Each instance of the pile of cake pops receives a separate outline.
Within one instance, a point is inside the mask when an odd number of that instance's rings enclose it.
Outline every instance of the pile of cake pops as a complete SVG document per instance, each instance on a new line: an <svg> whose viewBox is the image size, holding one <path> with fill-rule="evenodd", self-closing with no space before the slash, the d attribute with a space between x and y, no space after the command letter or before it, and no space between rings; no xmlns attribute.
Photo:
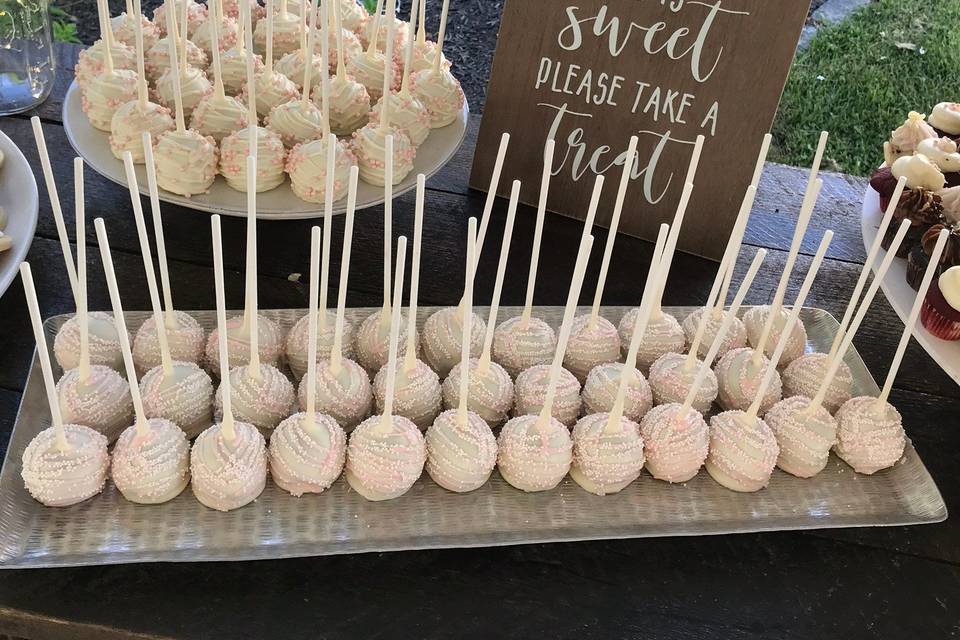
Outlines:
<svg viewBox="0 0 960 640"><path fill-rule="evenodd" d="M533 300L554 151L553 140L546 143L524 307L519 316L500 321L499 314L521 184L513 181L486 319L474 309L474 283L510 138L503 134L482 216L468 222L462 298L457 305L435 311L418 327L418 296L424 221L425 179L418 175L409 271L406 236L393 245L391 185L385 184L383 305L354 328L345 315L359 166L350 166L336 309L328 309L332 208L328 197L322 226L311 229L309 310L288 332L257 309L256 191L248 191L244 312L233 318L226 315L220 218L211 218L218 323L208 336L192 316L174 309L167 266L153 146L146 131L143 144L160 280L158 284L131 152L124 159L153 313L129 338L103 220L94 221L114 314L87 309L82 160L76 159L76 264L68 249L64 256L78 311L56 334L53 353L64 374L55 382L27 264L22 270L51 409L52 426L35 437L24 453L22 477L30 494L47 506L69 505L96 495L110 476L124 497L139 504L165 502L190 485L198 501L216 510L231 510L249 503L263 491L268 477L293 496L326 491L341 475L366 500L388 500L404 495L425 471L438 485L457 493L483 487L496 467L504 481L522 491L550 491L568 475L585 490L600 495L618 492L637 479L645 467L656 480L683 484L704 468L721 485L738 492L758 491L768 484L775 467L803 479L824 470L832 449L857 472L871 474L897 463L906 447L901 417L887 400L920 307L914 307L879 397L853 397L852 375L844 360L896 251L889 251L864 292L880 241L872 246L829 353L809 353L801 312L834 234L825 231L791 306L784 305L787 288L822 182L817 176L827 137L821 136L786 262L770 304L739 311L767 252L757 251L728 305L727 299L770 139L767 135L706 302L681 323L660 306L693 187L703 139L696 142L674 219L660 228L638 308L619 318L604 317L601 302L626 195L637 158L636 136L627 145L592 305L578 315L604 178L595 181L558 331L537 315ZM70 247L53 179L46 183L63 246ZM44 174L52 176L39 122L33 119ZM876 237L883 238L904 185L902 180ZM249 155L244 166L247 181L256 179L259 159ZM325 162L335 163L338 141L329 132ZM910 223L905 220L893 241L902 242ZM405 279L410 295L404 310ZM390 133L384 147L395 148Z"/></svg>
<svg viewBox="0 0 960 640"><path fill-rule="evenodd" d="M417 150L433 130L449 126L462 113L465 97L442 52L449 2L443 1L437 43L426 40L425 0L413 0L409 23L396 18L396 0L379 0L373 16L354 0L267 0L264 8L255 0L211 0L206 6L191 0L168 0L156 10L152 21L141 14L140 0L127 0L126 12L111 18L106 0L97 0L102 38L81 53L75 71L83 108L92 126L109 134L110 149L119 160L129 151L135 164L145 162L142 132L152 135L158 187L186 197L207 192L219 174L233 190L266 192L287 182L298 197L309 202L326 202L326 173L334 173L332 200L346 197L349 168L358 165L360 179L377 186L402 182L412 171ZM329 132L341 137L333 164L327 164L326 146ZM247 181L245 159L255 149L259 167L253 183ZM386 136L392 136L392 173L386 174Z"/></svg>

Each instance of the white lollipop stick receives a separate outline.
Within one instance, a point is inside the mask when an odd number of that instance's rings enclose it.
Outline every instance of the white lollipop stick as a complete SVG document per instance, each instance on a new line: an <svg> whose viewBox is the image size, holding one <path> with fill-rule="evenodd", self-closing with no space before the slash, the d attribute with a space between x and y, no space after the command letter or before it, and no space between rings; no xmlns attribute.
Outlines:
<svg viewBox="0 0 960 640"><path fill-rule="evenodd" d="M759 365L776 318L783 304L787 284L790 278L801 243L818 197L823 185L823 181L817 178L810 193L811 197L804 200L798 219L797 226L786 262L766 320L752 358L755 365Z"/></svg>
<svg viewBox="0 0 960 640"><path fill-rule="evenodd" d="M138 439L142 442L144 438L148 436L150 430L144 410L127 330L111 253L103 219L98 217L94 222L102 261L114 316L114 322L119 340L135 415L135 426Z"/></svg>
<svg viewBox="0 0 960 640"><path fill-rule="evenodd" d="M111 26L109 10L107 6L106 0L97 0L98 11L102 36L107 45L104 49L104 63L105 73L113 75L114 67L112 56L112 49L114 41Z"/></svg>
<svg viewBox="0 0 960 640"><path fill-rule="evenodd" d="M254 54L252 36L251 11L247 10L244 15L247 22L245 34L246 42L246 90L247 94L248 122L247 130L248 136L248 155L258 157L258 135L259 123L256 105L256 92L254 66ZM247 184L247 189L256 188L255 182L254 185Z"/></svg>
<svg viewBox="0 0 960 640"><path fill-rule="evenodd" d="M478 373L485 373L490 366L493 340L494 336L505 274L511 243L514 224L521 185L519 180L513 181L504 230L494 288L490 306L483 346L478 365ZM463 360L462 369L468 366L469 360ZM471 336L467 335L466 339L468 344Z"/></svg>
<svg viewBox="0 0 960 640"><path fill-rule="evenodd" d="M608 433L619 431L624 410L626 393L631 375L636 369L636 356L649 319L651 300L650 291L656 289L656 284L662 265L660 259L669 229L669 225L661 224L644 287L639 311L632 335L625 364L621 370L617 393L604 430Z"/></svg>
<svg viewBox="0 0 960 640"><path fill-rule="evenodd" d="M79 157L74 159L76 234L79 294L78 299L80 303L77 309L80 339L80 349L78 371L80 380L84 382L89 379L91 366L89 348L89 327L87 283L84 190L84 169L83 160Z"/></svg>
<svg viewBox="0 0 960 640"><path fill-rule="evenodd" d="M727 274L732 275L735 261L738 254L750 210L749 206L742 206L727 245L698 325L686 359L684 365L684 371L690 371L696 362L699 348L704 336L708 319L720 299L719 292ZM751 185L747 189L747 193L744 199L744 205L752 202L757 189Z"/></svg>
<svg viewBox="0 0 960 640"><path fill-rule="evenodd" d="M241 52L245 51L246 32L247 30L246 25L247 15L249 11L249 6L245 6L244 2L239 2L238 29L238 34L234 48L237 51Z"/></svg>
<svg viewBox="0 0 960 640"><path fill-rule="evenodd" d="M440 62L442 58L442 53L445 36L449 5L449 0L444 0L442 7L439 30L437 40L436 53L433 66L432 73L437 74L440 70Z"/></svg>
<svg viewBox="0 0 960 640"><path fill-rule="evenodd" d="M174 330L177 326L172 299L172 288L170 282L162 220L151 135L148 131L143 133L143 144L145 155L145 163L153 226L157 248L157 255L164 306L166 327Z"/></svg>
<svg viewBox="0 0 960 640"><path fill-rule="evenodd" d="M599 203L605 179L601 174L596 177L587 211L582 232L581 239L591 234L592 229Z"/></svg>
<svg viewBox="0 0 960 640"><path fill-rule="evenodd" d="M373 25L373 29L372 34L370 34L369 42L367 51L367 55L373 55L377 48L383 7L383 0L377 0L375 10L372 15Z"/></svg>
<svg viewBox="0 0 960 640"><path fill-rule="evenodd" d="M750 185L756 188L758 187L765 165L766 160L772 140L772 136L770 133L766 133L763 137L761 146L756 163L752 179Z"/></svg>
<svg viewBox="0 0 960 640"><path fill-rule="evenodd" d="M390 102L389 98L392 85L394 37L395 27L395 10L396 4L395 0L387 0L387 40L385 45L384 66L383 97L380 119L380 130L385 131L389 128L390 116ZM392 172L387 174L387 182L392 182L393 176Z"/></svg>
<svg viewBox="0 0 960 640"><path fill-rule="evenodd" d="M839 353L845 353L852 343L858 329L864 318L897 251L911 225L911 221L905 218L901 223L887 253L881 261L873 280L864 297L846 333L840 346ZM816 395L802 412L805 416L809 416L821 406L829 386L837 372L843 359L837 356L831 360Z"/></svg>
<svg viewBox="0 0 960 640"><path fill-rule="evenodd" d="M479 224L475 255L475 259L473 269L475 269L481 255L490 217L497 192L504 161L510 139L510 134L505 132L501 136L500 144L499 144L494 166L490 181Z"/></svg>
<svg viewBox="0 0 960 640"><path fill-rule="evenodd" d="M153 266L153 260L141 203L137 178L131 153L126 151L123 158L128 186L134 215L149 292L157 335L163 374L165 378L172 374L172 362L167 339L166 328L163 318L156 278ZM121 347L125 343L121 339Z"/></svg>
<svg viewBox="0 0 960 640"><path fill-rule="evenodd" d="M757 186L752 184L746 189L733 234L738 232L737 225L741 224L741 216L743 216L741 229L734 243L731 235L732 247L728 246L728 250L733 251L734 259L727 270L722 275L722 286L712 313L715 318L719 317L721 311L725 305L733 274L733 268L737 262L735 258L739 255L746 226L755 201Z"/></svg>
<svg viewBox="0 0 960 640"><path fill-rule="evenodd" d="M342 28L342 9L339 2L335 0L334 5L335 25L337 40L337 77L342 80L346 74ZM327 76L324 73L324 78Z"/></svg>
<svg viewBox="0 0 960 640"><path fill-rule="evenodd" d="M558 344L550 369L544 404L537 421L538 428L542 430L549 422L559 380L563 359L570 335L584 276L594 239L590 234L581 239L577 256L576 264L569 291L558 339Z"/></svg>
<svg viewBox="0 0 960 640"><path fill-rule="evenodd" d="M179 60L176 42L176 38L172 32L168 38L170 65L169 72L172 77L172 82L174 95L175 117L177 132L181 134L186 130L183 107L182 90L180 82L180 75ZM165 0L167 8L167 15L172 16L176 10L173 0Z"/></svg>
<svg viewBox="0 0 960 640"><path fill-rule="evenodd" d="M324 204L323 249L323 257L320 276L320 327L325 330L327 323L327 303L329 280L330 249L332 230L332 217L334 181L335 173L334 169L337 159L337 137L332 133L327 133L326 138L326 161L327 165Z"/></svg>
<svg viewBox="0 0 960 640"><path fill-rule="evenodd" d="M143 28L141 18L141 11L140 0L136 0L132 3L135 7L134 24L134 30L137 61L138 80L137 84L138 96L138 105L140 109L145 109L148 101L147 94L147 84L145 71L144 54ZM129 14L131 2L127 0Z"/></svg>
<svg viewBox="0 0 960 640"><path fill-rule="evenodd" d="M383 275L384 295L383 306L380 317L381 328L385 328L391 312L390 300L391 294L391 274L390 269L392 262L391 252L392 248L392 184L393 162L393 135L387 135L385 139L385 168L387 179L385 179L384 190L385 197L384 202L384 271Z"/></svg>
<svg viewBox="0 0 960 640"><path fill-rule="evenodd" d="M806 275L776 346L768 367L755 394L754 399L746 413L749 424L753 424L759 412L761 403L765 394L775 375L778 375L776 369L783 352L789 340L791 331L798 321L804 303L821 265L825 254L833 237L833 232L829 230L824 233L820 244Z"/></svg>
<svg viewBox="0 0 960 640"><path fill-rule="evenodd" d="M337 310L334 339L330 360L330 370L335 374L339 373L342 357L342 343L346 296L351 252L352 236L355 212L358 175L358 165L352 165L350 170L343 242Z"/></svg>
<svg viewBox="0 0 960 640"><path fill-rule="evenodd" d="M397 356L399 337L400 314L405 264L405 258L407 239L403 235L398 240L396 263L396 275L394 283L393 301L389 339L389 357L387 367L387 376L385 390L384 410L378 428L382 430L388 430L392 423L392 412L395 393Z"/></svg>
<svg viewBox="0 0 960 640"><path fill-rule="evenodd" d="M303 52L304 60L304 67L303 90L301 98L303 107L306 108L310 100L310 90L312 78L313 64L313 53L315 49L316 27L318 8L313 6L313 2L307 2L310 12L310 20L306 38L306 45ZM324 44L327 38L326 18L321 25L323 32ZM322 56L323 68L323 73L326 74L326 56ZM306 23L306 17L303 17L301 22Z"/></svg>
<svg viewBox="0 0 960 640"><path fill-rule="evenodd" d="M590 326L595 327L599 313L605 282L615 242L620 219L624 203L626 191L636 162L636 150L638 142L637 136L631 136L626 154L617 193L606 242L590 317Z"/></svg>
<svg viewBox="0 0 960 640"><path fill-rule="evenodd" d="M412 63L415 27L415 18L418 11L421 0L412 0L410 11L408 35L407 41L404 53L404 65L401 86L401 92L406 94L409 90L409 81Z"/></svg>
<svg viewBox="0 0 960 640"><path fill-rule="evenodd" d="M70 240L65 224L57 189L41 124L39 117L33 115L31 122L47 191L68 276L75 302L78 306L78 291L77 274L70 245Z"/></svg>
<svg viewBox="0 0 960 640"><path fill-rule="evenodd" d="M213 243L213 253L215 277L215 290L217 307L218 347L220 366L222 409L221 429L225 439L228 443L233 442L236 436L232 406L232 392L230 378L225 302L223 256L220 217L216 214L211 216L211 220Z"/></svg>
<svg viewBox="0 0 960 640"><path fill-rule="evenodd" d="M260 379L261 373L260 367L258 321L257 260L256 211L256 188L247 188L247 234L245 298L245 312L244 325L249 333L249 342L250 356L248 373L255 379ZM248 185L255 184L256 176L256 158L248 155L246 168Z"/></svg>
<svg viewBox="0 0 960 640"><path fill-rule="evenodd" d="M127 15L129 16L133 15L133 6L131 0L125 0L125 7ZM138 10L136 17L139 18L139 12Z"/></svg>
<svg viewBox="0 0 960 640"><path fill-rule="evenodd" d="M889 369L883 388L875 403L875 408L881 412L886 403L904 356L929 288L940 262L941 257L950 232L946 229L942 229L939 234L935 246L924 274L913 305L905 325L904 330Z"/></svg>
<svg viewBox="0 0 960 640"><path fill-rule="evenodd" d="M757 272L766 257L767 251L760 248L755 255L750 267L739 287L732 302L728 313L722 321L716 338L710 348L702 366L700 367L677 415L684 416L690 408L710 369L709 363L715 359L725 336L738 312L743 300L750 288Z"/></svg>
<svg viewBox="0 0 960 640"><path fill-rule="evenodd" d="M321 229L314 225L311 230L310 277L308 308L308 334L306 411L308 421L311 426L315 425L314 415L315 411L316 385L317 336L318 324L317 317L319 296L318 275L320 263Z"/></svg>
<svg viewBox="0 0 960 640"><path fill-rule="evenodd" d="M222 71L219 47L220 9L219 2L208 2L209 9L212 13L209 19L211 23L211 33L212 65L214 77L214 87L215 95L222 100L225 96L225 91L222 79ZM184 58L186 58L186 51L184 51Z"/></svg>
<svg viewBox="0 0 960 640"><path fill-rule="evenodd" d="M416 345L419 278L425 191L425 174L418 174L415 201L415 210L413 243L410 280L410 296L406 335L406 345L403 372L408 373L416 367Z"/></svg>
<svg viewBox="0 0 960 640"><path fill-rule="evenodd" d="M458 423L465 428L468 422L468 403L470 368L469 366L471 337L472 333L474 272L472 268L476 246L477 219L472 216L468 221L468 232L463 303L465 311L462 324L461 347L461 374L459 392L459 403L457 417Z"/></svg>
<svg viewBox="0 0 960 640"><path fill-rule="evenodd" d="M654 298L651 314L651 319L658 319L663 315L661 307L663 294L672 264L674 254L679 235L679 230L682 225L692 192L694 186L692 182L687 182L684 186L671 226L670 231L664 250L665 269L662 275L662 283Z"/></svg>
<svg viewBox="0 0 960 640"><path fill-rule="evenodd" d="M859 277L832 344L828 357L828 361L836 357L839 347L870 273L872 265L875 260L894 214L906 184L906 177L900 177L879 227L875 238L869 250Z"/></svg>
<svg viewBox="0 0 960 640"><path fill-rule="evenodd" d="M180 45L182 48L180 63L180 68L181 72L185 72L187 65L188 24L188 2L184 0L181 4L182 10L180 28L181 37L180 40Z"/></svg>
<svg viewBox="0 0 960 640"><path fill-rule="evenodd" d="M321 72L320 76L322 133L324 137L331 135L330 134L329 101L328 97L329 93L328 63L329 57L329 11L323 10L324 18L321 24ZM342 35L338 35L338 55L342 56ZM305 96L309 96L309 90L305 85L304 92ZM310 53L312 57L314 50L311 46ZM339 0L334 0L339 7ZM328 2L331 0L324 0Z"/></svg>
<svg viewBox="0 0 960 640"><path fill-rule="evenodd" d="M56 386L53 375L51 363L31 269L29 263L22 262L19 268L37 348L37 356L40 362L49 407L51 414L51 423L56 436L57 448L62 452L68 452L71 448L66 439Z"/></svg>
<svg viewBox="0 0 960 640"><path fill-rule="evenodd" d="M417 41L420 45L425 44L425 14L426 0L421 0L418 13Z"/></svg>
<svg viewBox="0 0 960 640"><path fill-rule="evenodd" d="M266 30L265 56L265 73L269 75L273 74L273 46L274 24L276 16L273 10L273 4L274 0L266 0L267 27ZM281 9L286 7L282 2Z"/></svg>
<svg viewBox="0 0 960 640"><path fill-rule="evenodd" d="M535 288L544 220L551 175L552 175L552 164L555 148L555 143L554 139L548 139L545 146L543 167L533 240L524 308L519 325L522 328L526 328L530 321Z"/></svg>

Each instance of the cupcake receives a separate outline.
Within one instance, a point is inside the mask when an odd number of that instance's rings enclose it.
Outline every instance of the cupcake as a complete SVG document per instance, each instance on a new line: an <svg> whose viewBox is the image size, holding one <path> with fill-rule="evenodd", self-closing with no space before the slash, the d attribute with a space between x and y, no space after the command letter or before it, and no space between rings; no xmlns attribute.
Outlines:
<svg viewBox="0 0 960 640"><path fill-rule="evenodd" d="M960 139L960 103L942 102L934 107L929 119L929 124L936 132L940 136L945 136L955 140Z"/></svg>
<svg viewBox="0 0 960 640"><path fill-rule="evenodd" d="M943 189L936 193L940 198L943 209L942 215L944 219L948 224L955 225L960 224L960 186Z"/></svg>
<svg viewBox="0 0 960 640"><path fill-rule="evenodd" d="M893 176L892 170L889 165L876 170L871 176L869 183L872 188L879 194L881 210L885 212L899 180Z"/></svg>
<svg viewBox="0 0 960 640"><path fill-rule="evenodd" d="M946 270L935 280L931 284L921 309L921 321L923 325L930 333L939 338L952 341L960 340L960 266L955 266Z"/></svg>
<svg viewBox="0 0 960 640"><path fill-rule="evenodd" d="M908 218L911 222L911 226L897 252L897 256L901 258L907 258L912 249L919 245L925 232L932 226L941 223L943 208L940 196L933 192L925 189L911 189L905 190L894 212L893 219L888 227L881 244L883 250L889 250L901 221Z"/></svg>
<svg viewBox="0 0 960 640"><path fill-rule="evenodd" d="M944 176L947 187L954 187L960 185L960 155L957 143L953 139L946 137L930 138L923 140L917 145L916 153L925 156L935 164Z"/></svg>
<svg viewBox="0 0 960 640"><path fill-rule="evenodd" d="M889 141L884 146L884 155L887 166L891 166L900 157L913 155L917 150L919 144L925 140L938 138L938 133L925 121L925 115L911 110L906 121L898 128L892 132Z"/></svg>
<svg viewBox="0 0 960 640"><path fill-rule="evenodd" d="M907 259L906 280L914 290L918 290L924 273L929 263L930 257L936 244L940 232L945 228L949 229L950 233L940 259L935 275L940 275L952 267L960 265L960 228L939 223L930 227L923 235L919 244L911 249Z"/></svg>

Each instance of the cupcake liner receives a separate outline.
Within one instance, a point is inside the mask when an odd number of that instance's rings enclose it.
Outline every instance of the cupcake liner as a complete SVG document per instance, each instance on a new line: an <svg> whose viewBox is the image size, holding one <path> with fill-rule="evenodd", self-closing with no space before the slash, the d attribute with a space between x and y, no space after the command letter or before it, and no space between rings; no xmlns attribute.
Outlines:
<svg viewBox="0 0 960 640"><path fill-rule="evenodd" d="M929 262L929 256L924 252L923 247L918 245L911 250L907 259L906 272L906 282L916 291L918 291L925 271Z"/></svg>
<svg viewBox="0 0 960 640"><path fill-rule="evenodd" d="M931 303L928 295L922 304L920 317L922 325L933 335L944 340L953 341L960 340L960 322L955 321L945 317Z"/></svg>

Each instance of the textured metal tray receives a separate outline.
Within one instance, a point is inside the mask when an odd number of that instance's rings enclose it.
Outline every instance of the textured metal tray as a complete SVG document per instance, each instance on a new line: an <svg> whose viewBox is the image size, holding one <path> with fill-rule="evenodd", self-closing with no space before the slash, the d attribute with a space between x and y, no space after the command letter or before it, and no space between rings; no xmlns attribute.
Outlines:
<svg viewBox="0 0 960 640"><path fill-rule="evenodd" d="M126 502L110 482L101 495L67 509L45 508L30 498L20 479L21 453L34 435L50 424L40 372L34 359L0 477L0 567L47 567L141 562L246 560L394 550L510 545L524 543L865 526L906 525L939 522L946 518L946 508L935 484L910 443L900 464L872 476L858 475L835 457L814 479L802 480L776 470L768 488L754 494L738 494L719 486L704 471L685 485L670 485L645 474L620 493L603 497L588 494L567 477L555 490L530 495L511 488L495 473L486 486L463 496L442 490L425 473L409 493L394 501L372 503L352 492L342 478L325 494L293 498L271 482L257 501L236 511L222 514L199 505L189 489L169 503L149 507ZM808 349L827 350L838 325L824 310L805 309L802 315L809 335ZM851 350L846 359L853 373L855 394L877 394L878 388L858 354ZM288 329L304 311L263 311ZM537 315L557 325L563 309L541 306ZM67 316L57 316L45 322L49 344ZM616 323L627 308L606 307L603 314ZM204 311L195 314L206 327L213 326L214 312ZM127 320L134 328L148 315L141 312L130 312ZM349 318L359 321L373 309L349 309ZM500 319L519 314L518 308L501 308ZM692 308L671 308L670 312L683 318ZM418 316L421 322L434 310L424 307Z"/></svg>

